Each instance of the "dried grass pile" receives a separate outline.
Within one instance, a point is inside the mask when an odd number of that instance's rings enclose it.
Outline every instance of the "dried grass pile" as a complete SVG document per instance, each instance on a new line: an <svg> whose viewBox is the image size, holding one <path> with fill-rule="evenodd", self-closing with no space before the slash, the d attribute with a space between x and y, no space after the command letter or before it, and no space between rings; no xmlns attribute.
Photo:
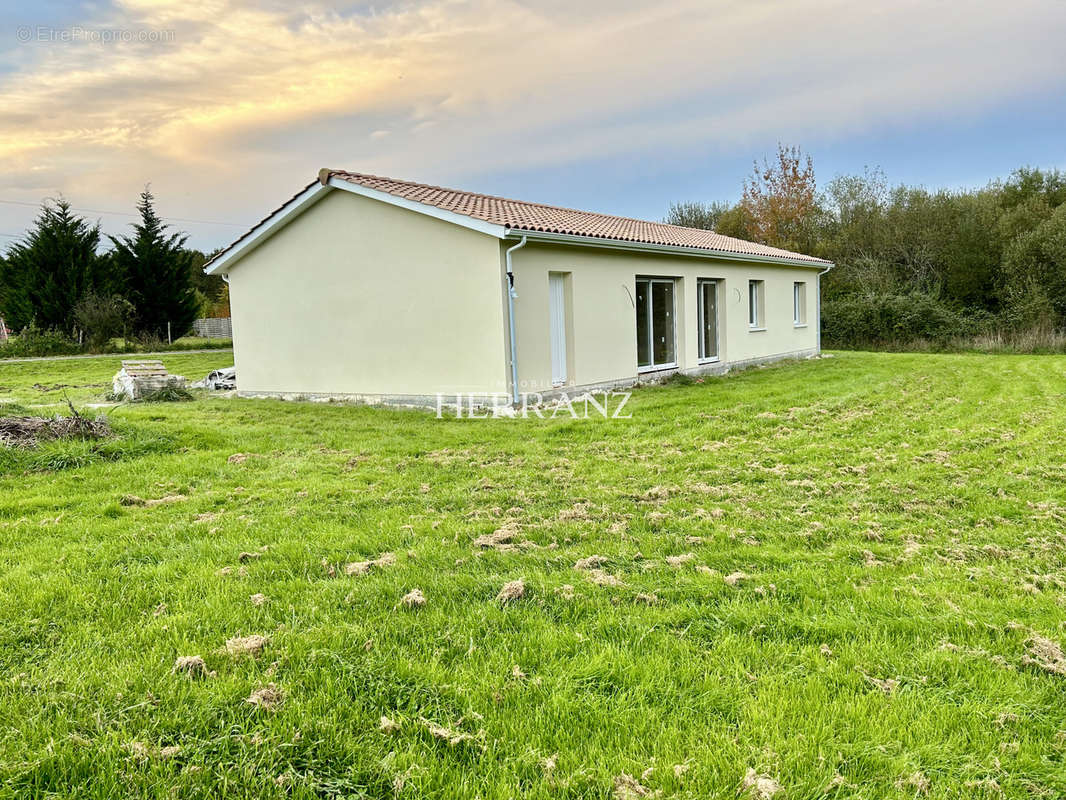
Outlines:
<svg viewBox="0 0 1066 800"><path fill-rule="evenodd" d="M90 419L79 414L71 407L71 416L44 417L26 416L0 417L0 445L14 448L31 449L43 442L65 439L97 439L108 438L113 434L106 417L100 416L94 419Z"/></svg>

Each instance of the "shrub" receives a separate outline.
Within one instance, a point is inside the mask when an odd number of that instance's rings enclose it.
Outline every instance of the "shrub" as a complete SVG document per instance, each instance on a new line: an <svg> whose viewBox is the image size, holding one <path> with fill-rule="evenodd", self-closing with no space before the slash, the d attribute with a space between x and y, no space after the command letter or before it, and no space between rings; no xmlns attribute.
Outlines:
<svg viewBox="0 0 1066 800"><path fill-rule="evenodd" d="M124 334L132 318L134 309L131 303L117 295L106 296L90 293L75 305L73 313L76 322L86 333L90 350L98 351L104 349L112 338Z"/></svg>
<svg viewBox="0 0 1066 800"><path fill-rule="evenodd" d="M973 309L962 311L951 307L934 295L920 291L902 294L870 293L845 296L824 301L822 314L824 343L830 347L901 346L921 340L944 344L955 339L975 336L990 330L995 317L987 311Z"/></svg>
<svg viewBox="0 0 1066 800"><path fill-rule="evenodd" d="M62 332L52 329L44 330L31 323L16 336L0 345L0 358L36 357L75 354L82 352L83 348L71 338Z"/></svg>

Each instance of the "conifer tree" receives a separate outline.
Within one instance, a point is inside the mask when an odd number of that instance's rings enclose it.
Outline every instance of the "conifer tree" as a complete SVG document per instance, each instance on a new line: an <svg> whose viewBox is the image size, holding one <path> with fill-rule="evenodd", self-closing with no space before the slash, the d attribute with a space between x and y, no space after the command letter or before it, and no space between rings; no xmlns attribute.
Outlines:
<svg viewBox="0 0 1066 800"><path fill-rule="evenodd" d="M187 235L179 233L167 234L168 227L157 215L154 208L154 197L146 186L137 207L142 220L134 225L134 235L127 237L109 237L114 245L112 259L123 288L122 294L134 307L134 330L143 337L166 338L168 322L173 337L177 338L188 332L198 315L199 305L191 280L190 269L192 253L183 248Z"/></svg>
<svg viewBox="0 0 1066 800"><path fill-rule="evenodd" d="M74 324L73 308L86 293L98 289L106 289L106 265L96 252L100 239L99 225L92 225L72 212L68 201L61 199L44 203L33 227L22 240L11 247L4 259L0 260L0 312L10 329L19 330L33 323L43 329L54 329L70 332Z"/></svg>

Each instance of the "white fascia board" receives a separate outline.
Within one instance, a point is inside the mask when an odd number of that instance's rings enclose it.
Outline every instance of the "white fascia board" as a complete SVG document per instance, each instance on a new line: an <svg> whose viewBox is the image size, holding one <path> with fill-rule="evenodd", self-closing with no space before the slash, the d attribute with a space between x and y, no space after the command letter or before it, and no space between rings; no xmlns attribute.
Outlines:
<svg viewBox="0 0 1066 800"><path fill-rule="evenodd" d="M205 265L204 272L209 275L227 272L227 268L256 247L274 233L312 205L322 199L332 189L317 182L294 197L278 210L254 227L227 250Z"/></svg>
<svg viewBox="0 0 1066 800"><path fill-rule="evenodd" d="M331 177L328 182L329 186L445 221L502 239L506 236L509 229L504 226L491 223L462 214L443 209L427 204L407 199L347 181L341 178Z"/></svg>
<svg viewBox="0 0 1066 800"><path fill-rule="evenodd" d="M832 263L825 261L811 261L772 256L753 255L717 250L670 245L663 245L605 238L538 231L534 231L511 228L506 235L510 238L527 237L531 241L655 253L702 258L708 258L772 264L822 270Z"/></svg>

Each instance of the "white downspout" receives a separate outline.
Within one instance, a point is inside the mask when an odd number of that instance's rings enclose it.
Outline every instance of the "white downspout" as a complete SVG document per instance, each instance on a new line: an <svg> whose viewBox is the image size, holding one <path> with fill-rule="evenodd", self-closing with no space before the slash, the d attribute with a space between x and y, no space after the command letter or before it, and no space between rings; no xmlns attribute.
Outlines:
<svg viewBox="0 0 1066 800"><path fill-rule="evenodd" d="M519 402L518 366L516 347L516 331L514 305L514 300L517 296L514 286L514 276L512 264L512 253L527 244L527 237L523 236L519 243L506 250L505 255L506 273L507 279L510 358L512 389L512 401L516 406Z"/></svg>
<svg viewBox="0 0 1066 800"><path fill-rule="evenodd" d="M816 286L817 298L817 353L821 356L822 348L822 335L821 331L822 311L821 277L830 271L835 266L831 263L828 267L817 275L817 282Z"/></svg>

